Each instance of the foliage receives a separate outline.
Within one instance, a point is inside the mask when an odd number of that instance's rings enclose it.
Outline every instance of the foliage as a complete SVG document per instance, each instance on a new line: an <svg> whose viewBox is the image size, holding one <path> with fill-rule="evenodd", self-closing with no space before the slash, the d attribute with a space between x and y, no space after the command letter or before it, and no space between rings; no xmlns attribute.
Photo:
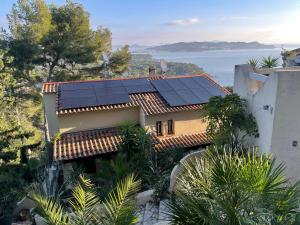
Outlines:
<svg viewBox="0 0 300 225"><path fill-rule="evenodd" d="M12 66L13 62L13 58L9 56L7 50L0 50L0 104L1 108L0 113L0 183L1 194L0 205L1 210L9 208L13 208L17 200L24 191L25 186L34 178L31 172L27 154L28 150L35 150L41 143L40 139L41 137L29 119L37 118L27 108L33 107L31 106L32 101L27 100L23 91L25 89L20 85L19 80L15 79L14 74L15 68ZM1 214L7 212L0 212Z"/></svg>
<svg viewBox="0 0 300 225"><path fill-rule="evenodd" d="M119 147L118 155L111 160L99 160L97 161L100 172L93 178L101 187L101 195L105 194L115 184L117 180L124 178L129 173L135 173L141 178L142 184L142 189L155 188L157 197L162 197L166 194L169 183L170 174L175 165L180 161L184 154L183 149L174 149L172 148L159 152L152 148L152 139L149 133L145 130L128 121L128 122L122 124L119 128L119 132L123 139L123 141Z"/></svg>
<svg viewBox="0 0 300 225"><path fill-rule="evenodd" d="M202 224L208 225L209 224L238 225L242 224L279 225L283 224L292 225L299 224L300 183L291 184L288 180L284 178L284 166L275 162L275 160L269 155L249 151L244 153L232 151L229 149L213 148L203 154L200 158L188 163L184 164L184 169L177 181L175 195L168 206L171 212L172 224L183 224L187 225Z"/></svg>
<svg viewBox="0 0 300 225"><path fill-rule="evenodd" d="M103 75L103 68L102 54L104 53L108 55L110 63L110 69L112 73L120 74L127 70L128 64L130 57L127 46L115 52L111 53L111 32L106 28L100 27L95 30L91 28L88 11L87 13L81 4L68 1L63 6L58 6L53 4L47 5L44 0L19 0L13 7L10 14L8 15L9 29L10 33L3 33L0 44L9 48L10 54L14 56L15 60L15 65L22 76L25 76L28 80L33 78L37 79L37 73L31 74L32 70L43 69L38 74L46 75L48 81L59 80L82 79L86 69L94 70L94 76L98 77Z"/></svg>
<svg viewBox="0 0 300 225"><path fill-rule="evenodd" d="M259 60L254 58L253 59L249 59L247 62L247 64L252 65L250 66L254 69L258 68L259 64Z"/></svg>
<svg viewBox="0 0 300 225"><path fill-rule="evenodd" d="M261 68L271 68L276 67L278 66L278 62L279 58L274 58L276 57L267 56L269 57L263 57L261 61L261 65L260 63Z"/></svg>
<svg viewBox="0 0 300 225"><path fill-rule="evenodd" d="M138 220L134 203L135 199L135 195L139 189L140 182L136 180L134 176L130 175L118 183L115 190L111 191L105 200L101 201L97 195L94 186L89 179L82 176L79 177L79 180L73 188L72 193L73 198L71 199L69 203L72 209L72 216L67 213L67 211L59 201L58 199L48 197L43 195L38 192L34 192L32 195L33 200L37 203L36 213L43 217L49 225L64 224L72 225L87 224L119 225L132 224L136 223ZM102 208L100 204L104 204Z"/></svg>
<svg viewBox="0 0 300 225"><path fill-rule="evenodd" d="M110 71L114 74L120 74L124 73L127 69L128 68L131 57L131 55L129 52L129 46L127 45L122 48L117 50L111 54L108 65Z"/></svg>
<svg viewBox="0 0 300 225"><path fill-rule="evenodd" d="M252 114L248 114L246 110L246 101L242 99L236 94L229 94L224 97L218 96L210 98L209 102L204 106L203 114L204 120L208 122L207 129L207 133L214 138L213 139L214 144L219 145L230 145L234 149L242 145L246 136L252 136L256 137L258 134L258 130L257 125L255 119Z"/></svg>

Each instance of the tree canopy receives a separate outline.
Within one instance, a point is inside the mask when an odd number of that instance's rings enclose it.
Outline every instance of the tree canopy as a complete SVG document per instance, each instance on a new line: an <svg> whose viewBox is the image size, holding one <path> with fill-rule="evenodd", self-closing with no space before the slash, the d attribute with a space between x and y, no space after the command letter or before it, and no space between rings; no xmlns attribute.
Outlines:
<svg viewBox="0 0 300 225"><path fill-rule="evenodd" d="M71 79L69 77L76 79L83 77L77 74L81 74L82 65L88 65L98 68L97 75L102 77L103 63L102 56L104 53L108 56L110 64L109 67L112 73L120 74L126 71L130 60L130 54L127 46L115 52L111 52L111 32L106 28L100 27L95 30L91 28L89 13L85 10L81 4L68 1L62 6L53 5L48 5L42 0L20 0L14 5L8 17L9 27L9 31L3 35L2 45L9 47L10 54L15 58L15 65L29 76L29 71L40 65L46 72L48 81L55 80Z"/></svg>
<svg viewBox="0 0 300 225"><path fill-rule="evenodd" d="M207 129L207 133L213 137L214 144L219 145L230 145L233 149L239 147L243 142L246 136L258 136L258 130L257 125L255 119L252 114L249 114L246 109L246 101L242 99L236 94L229 94L224 97L218 96L210 98L209 102L204 106L204 117L208 124Z"/></svg>

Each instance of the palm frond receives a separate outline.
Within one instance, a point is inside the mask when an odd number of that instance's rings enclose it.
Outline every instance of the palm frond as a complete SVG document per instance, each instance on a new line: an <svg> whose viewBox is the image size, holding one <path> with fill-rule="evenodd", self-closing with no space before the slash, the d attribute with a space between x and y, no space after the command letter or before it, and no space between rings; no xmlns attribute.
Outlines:
<svg viewBox="0 0 300 225"><path fill-rule="evenodd" d="M79 176L79 180L77 183L73 188L72 194L74 199L73 198L70 202L71 207L72 205L73 210L76 215L72 220L74 224L79 225L91 224L95 219L96 207L97 203L100 203L93 185L90 180L81 175Z"/></svg>
<svg viewBox="0 0 300 225"><path fill-rule="evenodd" d="M252 68L255 69L257 68L259 64L259 60L254 58L253 59L249 59L247 62L247 64L251 65Z"/></svg>
<svg viewBox="0 0 300 225"><path fill-rule="evenodd" d="M279 58L274 58L276 57L267 56L269 57L263 57L261 61L261 65L260 63L261 68L272 68L278 66L278 62Z"/></svg>
<svg viewBox="0 0 300 225"><path fill-rule="evenodd" d="M140 181L135 179L134 175L130 175L118 183L114 191L110 192L104 202L104 206L105 210L104 214L99 219L102 224L109 225L126 225L138 223L138 219L136 215L135 200L135 195L140 187Z"/></svg>
<svg viewBox="0 0 300 225"><path fill-rule="evenodd" d="M69 219L68 215L64 210L63 208L55 199L46 197L43 196L35 193L34 192L31 196L34 201L36 202L37 206L35 209L35 212L42 217L47 225L68 225L69 223Z"/></svg>

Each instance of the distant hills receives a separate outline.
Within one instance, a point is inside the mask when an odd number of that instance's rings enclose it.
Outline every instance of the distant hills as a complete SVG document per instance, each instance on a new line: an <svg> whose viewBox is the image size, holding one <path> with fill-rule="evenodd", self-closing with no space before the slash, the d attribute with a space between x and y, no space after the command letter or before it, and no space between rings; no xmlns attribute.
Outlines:
<svg viewBox="0 0 300 225"><path fill-rule="evenodd" d="M170 44L161 45L148 48L145 50L155 51L176 52L198 52L212 50L224 50L245 49L271 49L276 47L274 45L270 45L264 44L257 42L225 42L219 41L221 42L181 42Z"/></svg>

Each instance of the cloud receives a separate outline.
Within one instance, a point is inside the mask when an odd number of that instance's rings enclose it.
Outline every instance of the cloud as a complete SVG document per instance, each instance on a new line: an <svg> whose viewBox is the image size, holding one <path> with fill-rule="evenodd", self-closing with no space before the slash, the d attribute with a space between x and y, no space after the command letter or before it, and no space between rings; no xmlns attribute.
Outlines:
<svg viewBox="0 0 300 225"><path fill-rule="evenodd" d="M196 17L193 18L183 19L174 20L166 23L163 25L174 26L184 26L198 24L202 22L203 21Z"/></svg>

